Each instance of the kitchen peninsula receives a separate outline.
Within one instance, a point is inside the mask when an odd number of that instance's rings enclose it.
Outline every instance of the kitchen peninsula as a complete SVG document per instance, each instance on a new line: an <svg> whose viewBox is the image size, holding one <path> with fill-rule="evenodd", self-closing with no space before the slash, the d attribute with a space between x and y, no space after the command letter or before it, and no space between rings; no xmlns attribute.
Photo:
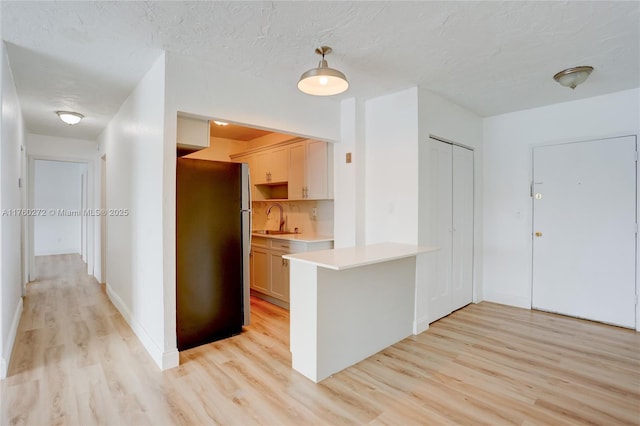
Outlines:
<svg viewBox="0 0 640 426"><path fill-rule="evenodd" d="M282 257L291 261L290 274L290 344L293 368L313 381L318 382L343 369L358 362L407 337L413 333L415 294L416 256L438 249L395 243L382 243L373 245L286 255Z"/></svg>

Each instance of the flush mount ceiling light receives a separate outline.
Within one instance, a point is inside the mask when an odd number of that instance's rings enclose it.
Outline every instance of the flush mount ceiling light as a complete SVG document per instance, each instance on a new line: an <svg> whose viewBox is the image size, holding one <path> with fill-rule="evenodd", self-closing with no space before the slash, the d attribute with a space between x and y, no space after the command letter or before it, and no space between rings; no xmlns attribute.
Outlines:
<svg viewBox="0 0 640 426"><path fill-rule="evenodd" d="M577 67L569 68L559 72L553 77L557 82L563 86L573 89L578 85L584 82L588 77L593 70L593 67L589 66L579 66Z"/></svg>
<svg viewBox="0 0 640 426"><path fill-rule="evenodd" d="M349 84L344 74L336 69L329 68L324 56L332 51L331 47L324 46L315 49L315 53L322 56L317 68L310 69L301 75L297 86L299 90L310 95L321 96L328 96L338 94L348 90Z"/></svg>
<svg viewBox="0 0 640 426"><path fill-rule="evenodd" d="M70 125L74 125L80 122L84 117L82 114L76 112L64 111L56 111L56 113L63 122Z"/></svg>
<svg viewBox="0 0 640 426"><path fill-rule="evenodd" d="M228 123L221 121L214 120L213 122L217 125L220 126L226 126L230 123Z"/></svg>

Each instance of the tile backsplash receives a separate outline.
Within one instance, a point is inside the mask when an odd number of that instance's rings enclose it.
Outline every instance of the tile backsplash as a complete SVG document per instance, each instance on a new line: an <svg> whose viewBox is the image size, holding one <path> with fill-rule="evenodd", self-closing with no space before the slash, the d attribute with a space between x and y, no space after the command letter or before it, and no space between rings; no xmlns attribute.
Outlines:
<svg viewBox="0 0 640 426"><path fill-rule="evenodd" d="M284 229L292 231L297 227L300 232L309 233L313 233L325 236L333 236L333 200L297 200L295 201L277 201L282 205L285 222ZM279 210L275 208L271 210L271 214L267 217L266 210L275 202L267 201L255 201L252 203L253 215L253 229L278 229L279 225ZM313 217L313 209L315 208L317 212L315 219Z"/></svg>

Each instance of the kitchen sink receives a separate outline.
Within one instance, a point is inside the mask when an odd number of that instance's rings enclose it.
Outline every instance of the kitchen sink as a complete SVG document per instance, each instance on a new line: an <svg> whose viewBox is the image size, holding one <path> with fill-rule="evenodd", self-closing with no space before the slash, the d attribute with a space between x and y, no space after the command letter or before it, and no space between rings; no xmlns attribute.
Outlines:
<svg viewBox="0 0 640 426"><path fill-rule="evenodd" d="M270 230L254 230L251 232L256 234L275 235L295 234L295 232L291 231Z"/></svg>

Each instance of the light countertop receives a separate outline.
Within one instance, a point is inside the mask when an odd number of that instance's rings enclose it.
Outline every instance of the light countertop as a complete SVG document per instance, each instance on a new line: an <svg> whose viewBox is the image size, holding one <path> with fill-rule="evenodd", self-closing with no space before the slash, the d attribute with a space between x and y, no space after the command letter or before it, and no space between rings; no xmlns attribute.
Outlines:
<svg viewBox="0 0 640 426"><path fill-rule="evenodd" d="M381 243L372 245L344 248L317 251L285 255L283 258L295 261L312 264L322 267L335 270L342 270L414 256L423 253L439 250L437 247L425 247L407 244L391 243Z"/></svg>
<svg viewBox="0 0 640 426"><path fill-rule="evenodd" d="M256 237L292 241L297 241L305 243L324 242L329 242L335 239L331 236L321 235L314 233L306 233L302 233L292 234L272 234L252 233L252 237Z"/></svg>

